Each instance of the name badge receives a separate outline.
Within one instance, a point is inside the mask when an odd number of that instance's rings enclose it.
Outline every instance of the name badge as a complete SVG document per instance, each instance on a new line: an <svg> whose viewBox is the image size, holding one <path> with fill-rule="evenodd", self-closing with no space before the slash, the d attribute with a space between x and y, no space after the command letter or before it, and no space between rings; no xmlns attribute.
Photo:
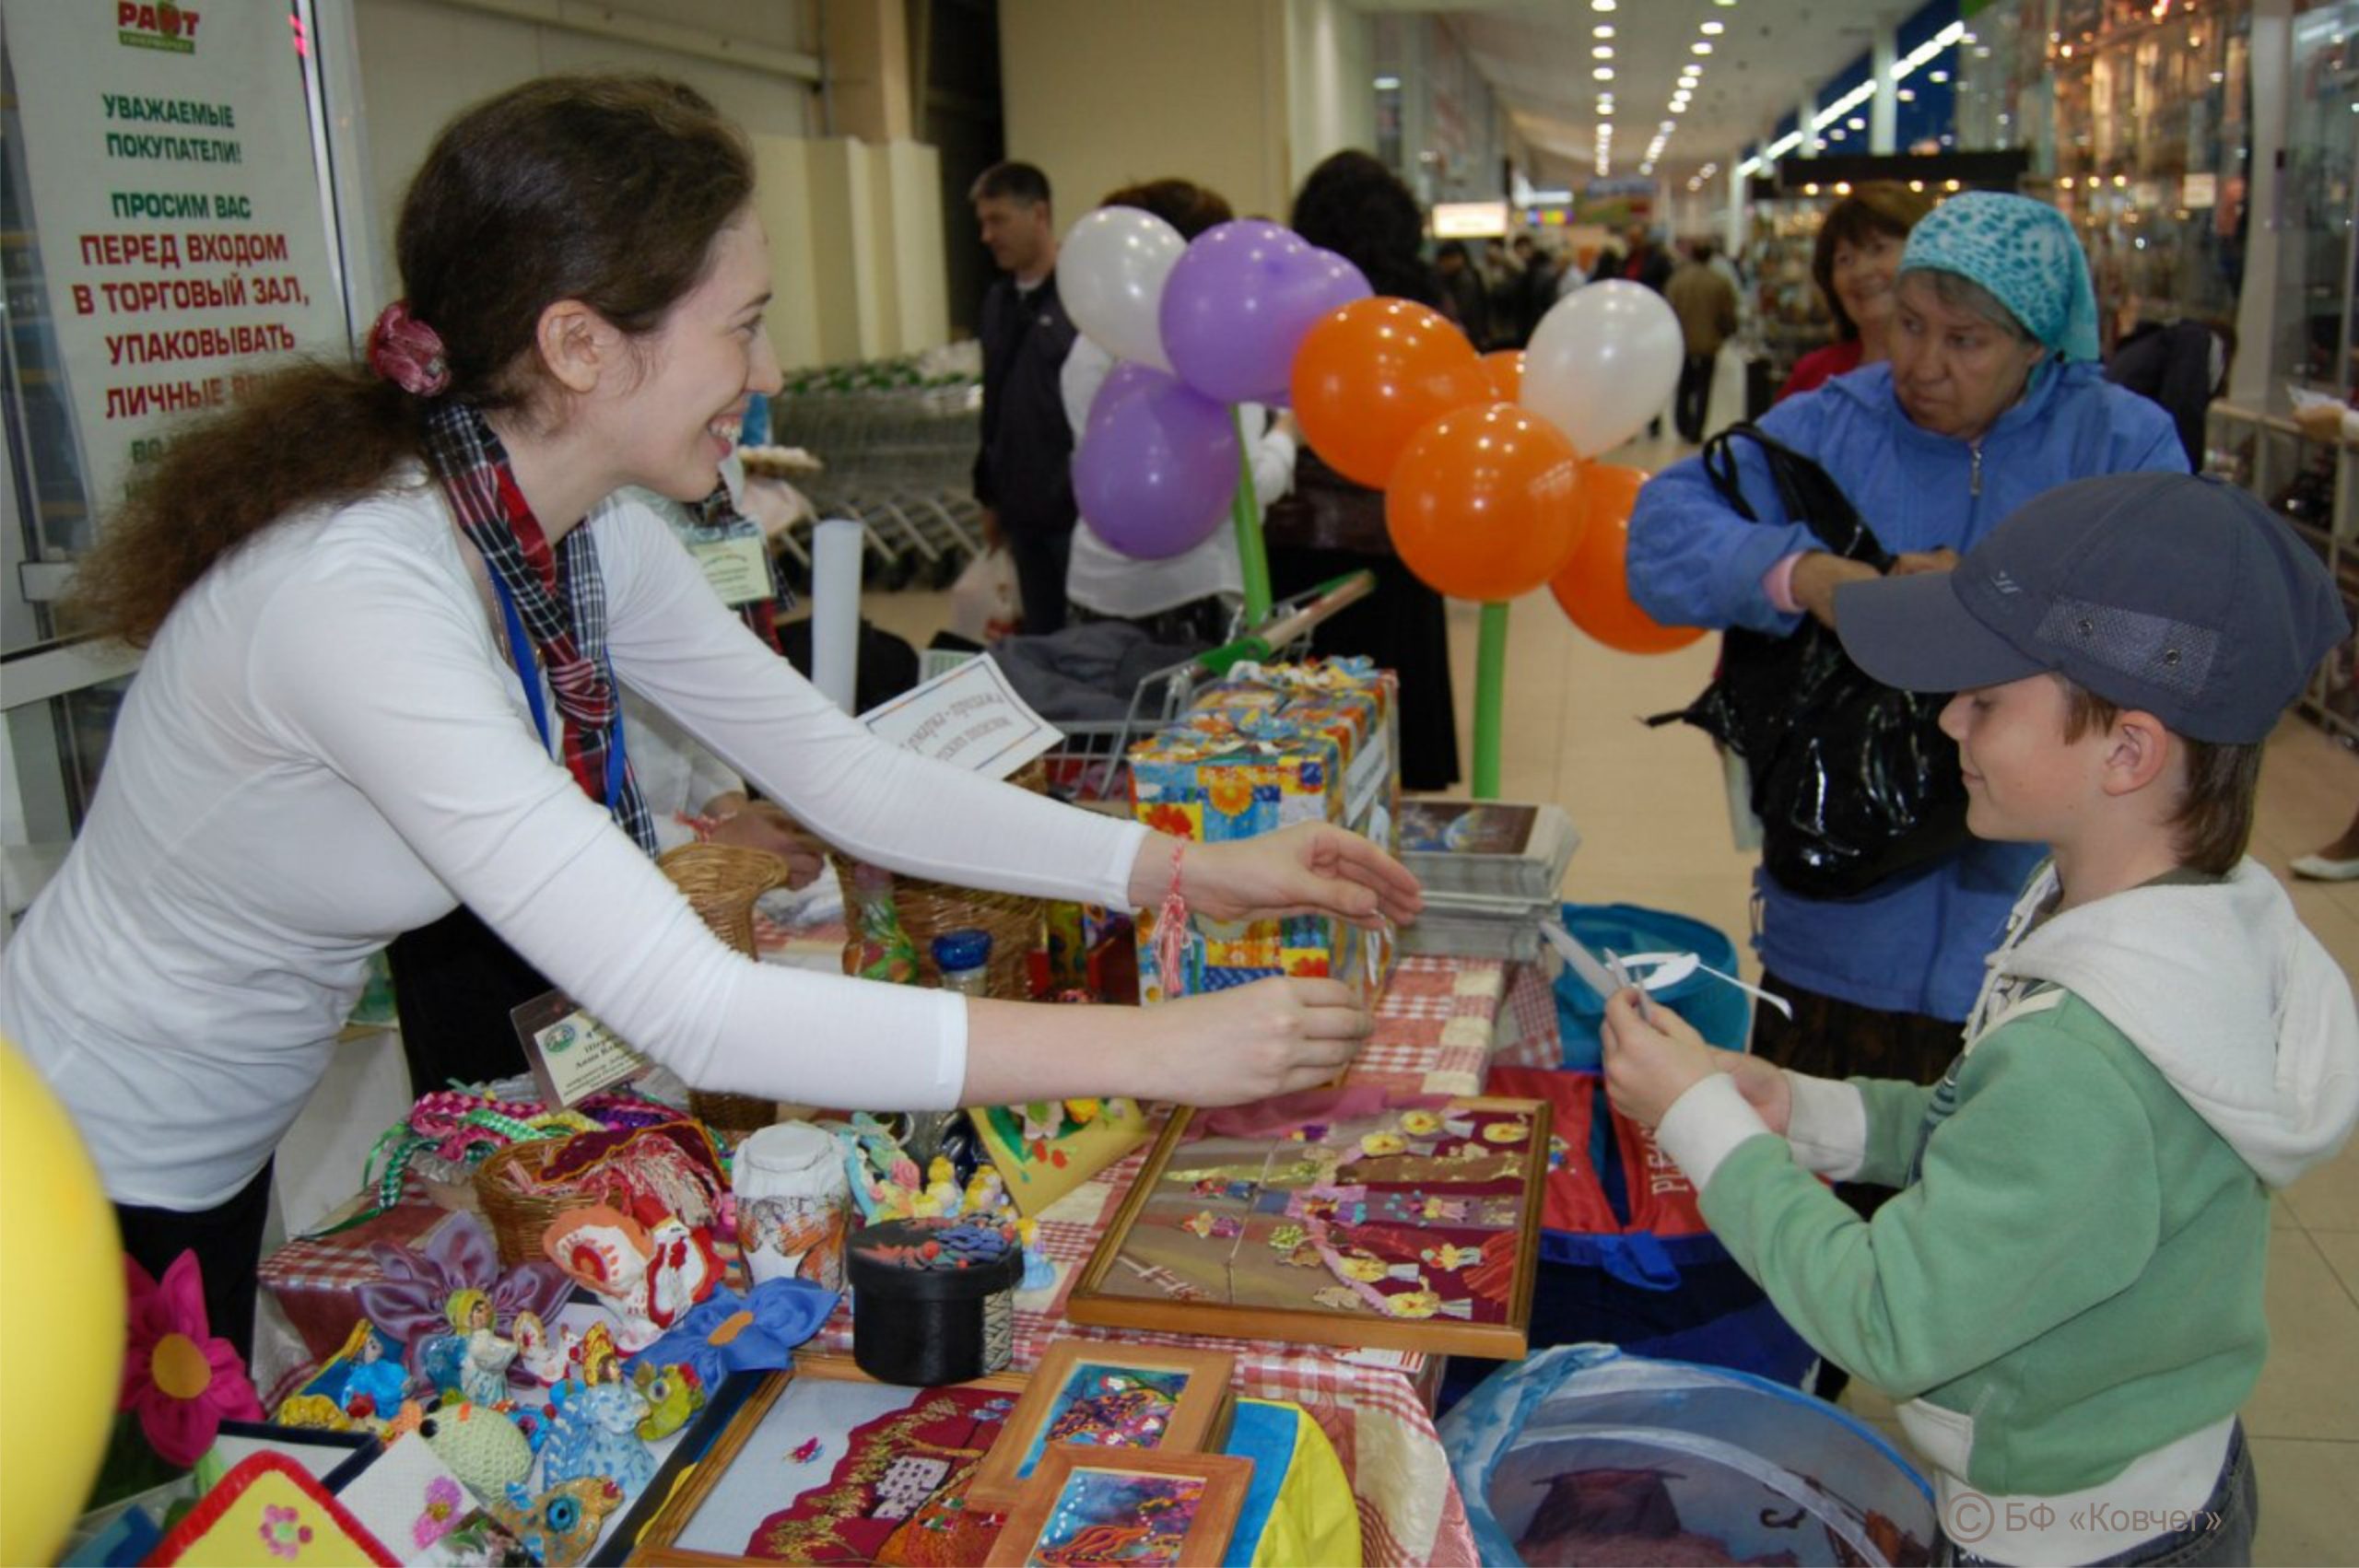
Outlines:
<svg viewBox="0 0 2359 1568"><path fill-rule="evenodd" d="M593 1095L629 1081L648 1071L650 1064L597 1019L577 1006L564 991L553 989L511 1010L511 1021L545 1103L552 1107L569 1107Z"/></svg>
<svg viewBox="0 0 2359 1568"><path fill-rule="evenodd" d="M689 547L722 603L734 606L776 597L766 544L757 529L710 542L698 542Z"/></svg>

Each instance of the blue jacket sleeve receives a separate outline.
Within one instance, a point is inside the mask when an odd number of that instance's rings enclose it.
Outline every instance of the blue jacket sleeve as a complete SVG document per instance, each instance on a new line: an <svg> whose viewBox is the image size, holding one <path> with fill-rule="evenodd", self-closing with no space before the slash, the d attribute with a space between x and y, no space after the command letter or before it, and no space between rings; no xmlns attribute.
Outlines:
<svg viewBox="0 0 2359 1568"><path fill-rule="evenodd" d="M1696 457L1668 467L1642 488L1629 521L1626 581L1633 600L1658 622L1719 628L1739 626L1778 636L1793 630L1801 617L1776 610L1762 589L1763 575L1786 555L1820 547L1808 525L1787 519L1758 447L1744 441L1738 446L1739 485L1760 521L1749 522L1724 500ZM1814 393L1782 404L1762 421L1764 430L1805 453L1815 450L1826 400Z"/></svg>

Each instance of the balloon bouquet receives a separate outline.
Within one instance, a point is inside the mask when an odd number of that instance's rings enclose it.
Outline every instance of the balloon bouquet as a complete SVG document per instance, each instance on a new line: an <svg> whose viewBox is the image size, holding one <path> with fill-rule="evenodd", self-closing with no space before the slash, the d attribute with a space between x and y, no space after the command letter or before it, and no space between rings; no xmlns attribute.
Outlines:
<svg viewBox="0 0 2359 1568"><path fill-rule="evenodd" d="M1073 467L1075 498L1089 524L1114 548L1137 559L1161 559L1185 553L1213 535L1226 514L1237 530L1248 619L1259 623L1270 614L1271 589L1238 404L1283 404L1297 348L1314 322L1341 306L1370 296L1367 279L1348 262L1265 220L1235 220L1209 228L1190 244L1164 219L1139 209L1106 206L1083 216L1063 240L1057 265L1058 293L1075 326L1117 360L1092 404Z"/></svg>
<svg viewBox="0 0 2359 1568"><path fill-rule="evenodd" d="M1119 361L1095 397L1073 466L1077 503L1090 524L1115 548L1140 560L1175 556L1210 538L1227 509L1238 535L1249 620L1268 615L1270 587L1238 404L1292 404L1306 440L1340 474L1385 493L1387 525L1399 557L1436 591L1481 603L1473 795L1497 796L1508 602L1545 584L1580 630L1625 652L1664 652L1695 641L1701 630L1657 625L1629 599L1625 581L1628 516L1645 473L1591 460L1634 436L1662 406L1677 380L1683 345L1676 318L1660 296L1637 284L1614 280L1579 289L1548 312L1526 349L1484 356L1439 312L1405 299L1376 297L1352 263L1262 219L1223 223L1187 243L1165 220L1137 209L1108 207L1087 214L1067 235L1057 267L1059 292L1076 327Z"/></svg>

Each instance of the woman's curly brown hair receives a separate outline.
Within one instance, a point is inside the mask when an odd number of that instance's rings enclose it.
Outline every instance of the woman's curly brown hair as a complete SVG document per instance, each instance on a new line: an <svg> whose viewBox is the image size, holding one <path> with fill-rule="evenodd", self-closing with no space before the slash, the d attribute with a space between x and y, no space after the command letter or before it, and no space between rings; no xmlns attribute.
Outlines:
<svg viewBox="0 0 2359 1568"><path fill-rule="evenodd" d="M534 340L542 312L560 300L581 300L628 335L647 334L705 275L715 238L751 201L753 161L743 135L691 88L651 76L542 77L465 111L441 133L405 195L395 242L404 298L445 342L451 396L486 411L529 404L542 386ZM183 427L150 480L128 496L76 571L75 605L96 629L144 648L177 601L212 565L284 517L369 495L403 463L421 458L426 404L360 367L301 360L264 378L232 407Z"/></svg>

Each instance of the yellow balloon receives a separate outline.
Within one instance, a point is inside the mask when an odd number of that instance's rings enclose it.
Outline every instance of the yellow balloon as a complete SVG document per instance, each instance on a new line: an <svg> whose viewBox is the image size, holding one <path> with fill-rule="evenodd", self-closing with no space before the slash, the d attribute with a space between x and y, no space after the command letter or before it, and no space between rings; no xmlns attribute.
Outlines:
<svg viewBox="0 0 2359 1568"><path fill-rule="evenodd" d="M69 1115L13 1044L0 1039L0 1563L53 1562L96 1478L116 1412L125 1347L125 1288L116 1217Z"/></svg>

